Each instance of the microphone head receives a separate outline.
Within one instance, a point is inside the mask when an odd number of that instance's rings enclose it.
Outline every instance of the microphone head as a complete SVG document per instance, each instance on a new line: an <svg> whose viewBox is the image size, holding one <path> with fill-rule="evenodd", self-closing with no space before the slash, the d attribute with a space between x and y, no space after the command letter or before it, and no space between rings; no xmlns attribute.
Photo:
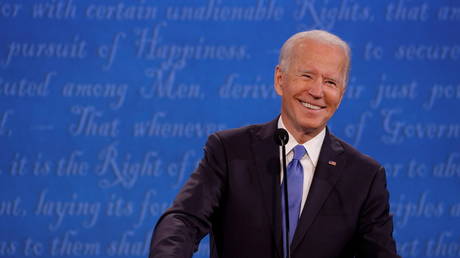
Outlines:
<svg viewBox="0 0 460 258"><path fill-rule="evenodd" d="M281 146L287 144L288 140L289 140L289 136L287 131L286 130L282 128L277 128L274 135L274 139L277 144Z"/></svg>

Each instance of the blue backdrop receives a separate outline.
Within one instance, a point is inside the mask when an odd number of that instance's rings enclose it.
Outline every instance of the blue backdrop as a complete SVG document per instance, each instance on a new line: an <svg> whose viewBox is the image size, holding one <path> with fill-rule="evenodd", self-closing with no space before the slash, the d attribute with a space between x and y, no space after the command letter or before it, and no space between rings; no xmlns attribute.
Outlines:
<svg viewBox="0 0 460 258"><path fill-rule="evenodd" d="M301 30L317 28L331 31L350 43L352 50L352 70L347 92L340 108L329 124L334 133L386 166L398 249L402 257L460 257L460 78L460 2L444 0L432 1L399 0L395 1L261 0L152 1L54 0L18 1L0 1L0 189L0 257L40 256L45 257L146 257L151 231L161 213L167 208L201 157L203 145L210 133L218 130L269 121L279 113L280 100L273 90L273 72L281 45L290 35ZM207 257L209 248L205 239L195 257Z"/></svg>

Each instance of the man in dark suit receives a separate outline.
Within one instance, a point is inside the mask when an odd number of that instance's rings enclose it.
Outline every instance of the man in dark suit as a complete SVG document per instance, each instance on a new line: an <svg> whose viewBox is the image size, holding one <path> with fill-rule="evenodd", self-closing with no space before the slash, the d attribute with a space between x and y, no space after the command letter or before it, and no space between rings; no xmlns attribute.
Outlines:
<svg viewBox="0 0 460 258"><path fill-rule="evenodd" d="M283 247L285 225L282 205L280 151L273 139L276 128L285 128L289 134L289 141L286 146L288 163L289 212L295 216L288 221L293 235L288 238L292 257L352 257L387 258L398 257L392 235L393 225L389 210L388 194L384 169L379 164L331 134L325 125L339 106L345 90L350 62L350 51L348 45L338 37L325 31L308 31L296 34L286 41L281 50L280 60L275 72L275 90L282 97L281 115L269 123L218 132L210 136L204 150L204 156L199 166L182 189L171 208L159 219L153 234L150 253L150 257L191 257L203 237L210 232L211 257L228 258L250 257L255 258L283 257L286 252ZM291 191L294 186L299 189Z"/></svg>

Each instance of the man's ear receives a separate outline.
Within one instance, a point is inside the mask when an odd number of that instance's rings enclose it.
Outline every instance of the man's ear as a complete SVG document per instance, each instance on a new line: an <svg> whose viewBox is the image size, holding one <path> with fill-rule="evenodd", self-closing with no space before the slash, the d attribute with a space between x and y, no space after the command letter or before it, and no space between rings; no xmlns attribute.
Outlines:
<svg viewBox="0 0 460 258"><path fill-rule="evenodd" d="M283 94L283 72L280 66L281 65L277 65L275 69L274 78L274 86L276 93L280 96L284 95Z"/></svg>

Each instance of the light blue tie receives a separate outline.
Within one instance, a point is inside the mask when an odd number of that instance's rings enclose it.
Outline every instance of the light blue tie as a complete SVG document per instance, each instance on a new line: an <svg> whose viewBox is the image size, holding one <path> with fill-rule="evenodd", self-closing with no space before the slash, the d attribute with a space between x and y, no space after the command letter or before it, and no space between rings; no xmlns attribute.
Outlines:
<svg viewBox="0 0 460 258"><path fill-rule="evenodd" d="M302 145L298 145L293 148L294 156L292 160L288 165L287 168L288 194L289 216L289 226L290 230L289 239L289 244L291 244L296 228L300 212L303 190L303 168L299 160L305 155L306 151L305 147ZM285 228L284 196L283 183L282 185L281 192L282 207L283 219L282 217L283 225L283 238L285 242L285 234L286 226Z"/></svg>

